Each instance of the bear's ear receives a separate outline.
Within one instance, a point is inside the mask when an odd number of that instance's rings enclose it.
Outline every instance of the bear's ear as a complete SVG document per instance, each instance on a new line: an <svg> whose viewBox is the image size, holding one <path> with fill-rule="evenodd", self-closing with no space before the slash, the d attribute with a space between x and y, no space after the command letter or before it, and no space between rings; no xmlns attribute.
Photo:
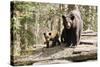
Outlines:
<svg viewBox="0 0 100 67"><path fill-rule="evenodd" d="M62 18L66 18L63 14L62 17Z"/></svg>
<svg viewBox="0 0 100 67"><path fill-rule="evenodd" d="M72 21L74 20L75 16L72 14L70 14L70 17Z"/></svg>
<svg viewBox="0 0 100 67"><path fill-rule="evenodd" d="M49 36L51 36L51 33L49 33Z"/></svg>
<svg viewBox="0 0 100 67"><path fill-rule="evenodd" d="M42 33L45 35L46 35L46 33Z"/></svg>

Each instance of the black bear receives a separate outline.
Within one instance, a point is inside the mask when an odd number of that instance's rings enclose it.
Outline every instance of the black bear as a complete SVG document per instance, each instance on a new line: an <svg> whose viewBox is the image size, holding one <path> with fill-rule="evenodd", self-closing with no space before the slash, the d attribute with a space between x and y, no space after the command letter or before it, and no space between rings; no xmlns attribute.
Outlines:
<svg viewBox="0 0 100 67"><path fill-rule="evenodd" d="M58 45L60 45L59 37L59 33L56 31L50 31L42 34L44 34L44 40L45 38L44 45L45 43L47 48L52 47Z"/></svg>
<svg viewBox="0 0 100 67"><path fill-rule="evenodd" d="M62 31L61 38L61 42L65 43L67 47L74 47L80 43L80 38L83 25L83 22L79 11L78 10L74 10L72 11L66 16L62 15L63 23L64 29Z"/></svg>

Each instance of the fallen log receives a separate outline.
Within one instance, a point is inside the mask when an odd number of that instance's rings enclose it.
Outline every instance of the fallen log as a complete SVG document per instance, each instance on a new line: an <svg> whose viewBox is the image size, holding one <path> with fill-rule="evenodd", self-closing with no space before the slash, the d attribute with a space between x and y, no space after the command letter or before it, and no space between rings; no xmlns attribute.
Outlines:
<svg viewBox="0 0 100 67"><path fill-rule="evenodd" d="M58 48L58 46L51 48L46 48L43 50L41 52L41 49L39 54L39 50L35 52L37 52L37 53L33 55L24 57L19 57L15 59L14 64L15 65L30 65L38 62L42 64L48 64L49 62L50 60L50 62L56 60L65 60L71 62L79 62L89 60L97 60L97 47L94 45L79 45L75 48L68 48L60 46ZM44 63L43 62L43 61L49 61ZM59 62L55 62L53 63L57 63Z"/></svg>
<svg viewBox="0 0 100 67"><path fill-rule="evenodd" d="M84 32L80 35L83 36L97 36L97 32L90 33L86 32Z"/></svg>
<svg viewBox="0 0 100 67"><path fill-rule="evenodd" d="M88 46L84 45L81 45L83 46L79 46L76 48L75 49L73 52L72 56L69 57L69 60L76 62L84 61L89 60L94 60L95 59L96 61L97 57L97 49L95 45L93 46L86 45Z"/></svg>
<svg viewBox="0 0 100 67"><path fill-rule="evenodd" d="M79 62L91 60L97 60L97 52L95 51L91 51L89 52L79 52L81 53L77 52L74 52L74 55L71 56L67 58L69 60L75 62ZM77 54L76 55L76 53L77 53Z"/></svg>
<svg viewBox="0 0 100 67"><path fill-rule="evenodd" d="M96 44L95 45L97 44L97 40L82 40L81 39L80 44L85 44L92 45Z"/></svg>

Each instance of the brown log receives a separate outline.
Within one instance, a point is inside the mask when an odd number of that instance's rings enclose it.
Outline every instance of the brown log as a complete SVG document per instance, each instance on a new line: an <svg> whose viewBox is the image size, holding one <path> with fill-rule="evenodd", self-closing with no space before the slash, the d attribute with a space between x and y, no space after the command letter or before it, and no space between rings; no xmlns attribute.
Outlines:
<svg viewBox="0 0 100 67"><path fill-rule="evenodd" d="M89 45L91 46L87 45L88 46L84 45L81 45L83 46L79 46L76 48L75 49L73 52L73 55L69 57L69 60L71 60L75 62L78 62L88 60L88 59L91 60L97 59L97 49L95 45L93 46Z"/></svg>
<svg viewBox="0 0 100 67"><path fill-rule="evenodd" d="M82 40L81 39L80 44L84 44L93 45L95 44L96 46L97 42L96 40Z"/></svg>
<svg viewBox="0 0 100 67"><path fill-rule="evenodd" d="M50 60L50 62L56 60L62 60L60 61L65 60L71 62L79 62L89 60L96 60L97 58L97 47L94 45L79 45L75 48L67 48L63 46L62 48L62 46L58 46L51 48L46 48L36 51L36 53L32 55L28 56L21 56L15 59L14 64L15 65L27 65L30 64L28 65L33 64L39 62L39 63L44 64L48 64L49 62ZM47 62L43 63L43 61L49 61L46 63ZM56 63L58 62L53 62Z"/></svg>
<svg viewBox="0 0 100 67"><path fill-rule="evenodd" d="M82 32L81 36L97 36L97 32L91 32L93 33L87 32Z"/></svg>

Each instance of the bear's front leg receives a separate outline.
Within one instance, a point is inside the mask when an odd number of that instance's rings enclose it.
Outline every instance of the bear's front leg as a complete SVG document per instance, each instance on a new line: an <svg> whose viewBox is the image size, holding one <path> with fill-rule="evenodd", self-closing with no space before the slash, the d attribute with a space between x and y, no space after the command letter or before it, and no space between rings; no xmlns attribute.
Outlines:
<svg viewBox="0 0 100 67"><path fill-rule="evenodd" d="M72 42L73 40L73 45L71 46L76 47L78 44L79 46L79 39L80 41L79 35L80 34L76 32L74 35L73 39Z"/></svg>
<svg viewBox="0 0 100 67"><path fill-rule="evenodd" d="M49 42L46 42L46 48L49 48Z"/></svg>

